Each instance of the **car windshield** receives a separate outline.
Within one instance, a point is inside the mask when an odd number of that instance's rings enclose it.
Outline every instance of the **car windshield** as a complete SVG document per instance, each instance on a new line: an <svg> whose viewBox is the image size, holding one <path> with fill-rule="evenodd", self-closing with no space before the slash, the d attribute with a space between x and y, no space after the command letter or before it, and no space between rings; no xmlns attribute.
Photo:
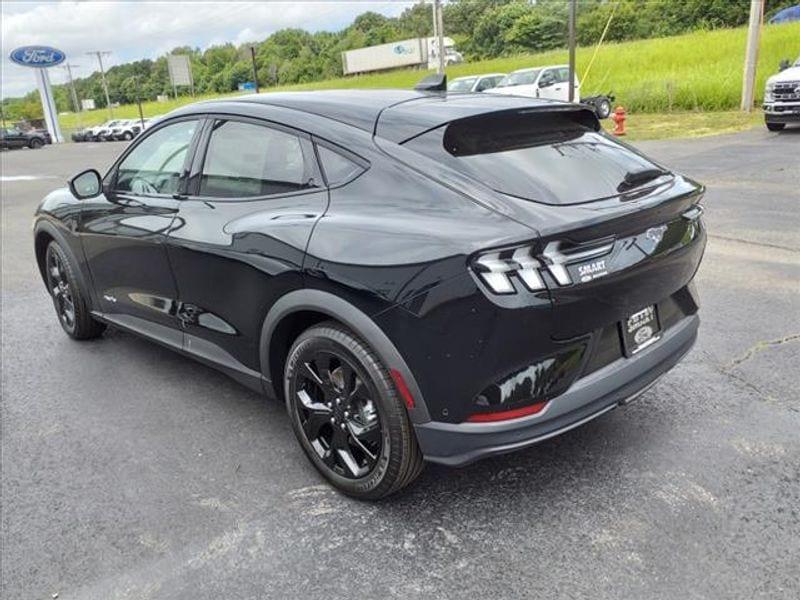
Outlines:
<svg viewBox="0 0 800 600"><path fill-rule="evenodd" d="M471 90L477 78L473 77L471 78L457 79L452 81L448 86L448 91L457 92L467 92Z"/></svg>
<svg viewBox="0 0 800 600"><path fill-rule="evenodd" d="M522 199L557 205L577 204L612 197L646 185L651 185L666 172L636 152L595 130L593 119L581 111L568 113L545 112L521 114L497 114L454 122L415 138L405 145L411 149L456 168L502 193Z"/></svg>
<svg viewBox="0 0 800 600"><path fill-rule="evenodd" d="M497 87L504 87L522 85L533 84L538 76L540 69L533 69L535 70L530 70L515 72L505 76L500 82Z"/></svg>

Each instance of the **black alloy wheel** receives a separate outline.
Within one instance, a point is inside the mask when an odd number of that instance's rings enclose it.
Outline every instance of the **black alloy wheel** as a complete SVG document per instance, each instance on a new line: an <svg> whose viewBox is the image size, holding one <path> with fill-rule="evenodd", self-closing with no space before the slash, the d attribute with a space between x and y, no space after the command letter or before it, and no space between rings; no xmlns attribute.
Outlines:
<svg viewBox="0 0 800 600"><path fill-rule="evenodd" d="M100 336L105 329L105 325L93 319L75 273L75 269L67 255L57 242L51 241L47 248L44 259L44 267L46 282L60 323L65 332L74 339L80 340L91 339Z"/></svg>
<svg viewBox="0 0 800 600"><path fill-rule="evenodd" d="M324 477L344 493L363 499L377 499L395 492L413 481L422 470L423 462L404 403L400 398L387 371L371 348L361 339L337 323L327 322L310 328L300 335L294 343L287 359L284 384L287 406L295 433L307 456Z"/></svg>
<svg viewBox="0 0 800 600"><path fill-rule="evenodd" d="M366 476L375 468L382 449L382 426L373 398L374 394L359 376L353 366L343 357L328 351L319 350L303 357L302 364L296 375L295 392L298 401L296 405L304 434L314 450L327 467L345 478L356 479Z"/></svg>
<svg viewBox="0 0 800 600"><path fill-rule="evenodd" d="M42 147L45 143L39 138L32 138L29 142L29 148L33 149L37 149Z"/></svg>
<svg viewBox="0 0 800 600"><path fill-rule="evenodd" d="M48 287L52 296L57 315L66 332L72 334L75 330L76 320L75 305L72 290L63 255L52 244L48 249L46 257L46 268Z"/></svg>

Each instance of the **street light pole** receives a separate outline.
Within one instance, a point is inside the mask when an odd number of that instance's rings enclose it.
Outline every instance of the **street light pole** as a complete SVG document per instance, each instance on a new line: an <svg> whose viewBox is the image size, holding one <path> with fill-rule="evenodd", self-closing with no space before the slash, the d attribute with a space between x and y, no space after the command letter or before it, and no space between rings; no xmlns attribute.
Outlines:
<svg viewBox="0 0 800 600"><path fill-rule="evenodd" d="M576 52L576 22L577 0L570 0L569 8L568 27L569 61L568 102L574 102L575 96Z"/></svg>
<svg viewBox="0 0 800 600"><path fill-rule="evenodd" d="M85 54L92 55L96 55L98 60L101 74L101 79L104 91L107 104L107 108L109 113L109 117L113 119L113 110L111 106L110 98L106 79L104 69L102 58L103 55L109 55L112 53L109 51L92 51Z"/></svg>

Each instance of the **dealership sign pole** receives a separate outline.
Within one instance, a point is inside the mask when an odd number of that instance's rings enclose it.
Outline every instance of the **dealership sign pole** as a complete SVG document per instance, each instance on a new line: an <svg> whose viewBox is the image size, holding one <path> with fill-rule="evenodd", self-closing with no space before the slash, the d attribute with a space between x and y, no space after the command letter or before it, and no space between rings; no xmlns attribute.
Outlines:
<svg viewBox="0 0 800 600"><path fill-rule="evenodd" d="M60 143L64 141L57 118L57 112L52 93L51 85L47 68L61 64L66 58L65 53L52 47L40 46L27 46L14 49L10 55L10 59L15 63L22 66L34 68L45 120L49 132L54 143Z"/></svg>

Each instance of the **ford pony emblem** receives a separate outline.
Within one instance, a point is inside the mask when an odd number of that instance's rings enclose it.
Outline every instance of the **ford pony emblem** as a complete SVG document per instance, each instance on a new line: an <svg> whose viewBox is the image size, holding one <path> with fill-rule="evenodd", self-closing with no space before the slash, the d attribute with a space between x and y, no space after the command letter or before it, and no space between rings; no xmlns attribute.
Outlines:
<svg viewBox="0 0 800 600"><path fill-rule="evenodd" d="M22 66L35 67L41 68L54 66L63 62L66 58L65 53L55 48L44 46L26 46L15 49L11 52L9 56L12 61Z"/></svg>

